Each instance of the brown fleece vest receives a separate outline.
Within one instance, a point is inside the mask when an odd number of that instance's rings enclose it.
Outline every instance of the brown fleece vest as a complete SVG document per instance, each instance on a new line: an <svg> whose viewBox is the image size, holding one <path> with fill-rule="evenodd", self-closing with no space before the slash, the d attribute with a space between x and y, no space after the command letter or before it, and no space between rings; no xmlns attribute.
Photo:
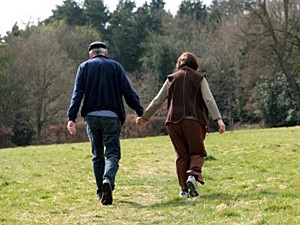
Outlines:
<svg viewBox="0 0 300 225"><path fill-rule="evenodd" d="M200 84L204 76L203 74L193 70L187 67L183 67L181 70L168 76L168 112L167 116L166 123L178 123L187 117L193 117L199 121L205 128L208 124L208 110L202 96Z"/></svg>

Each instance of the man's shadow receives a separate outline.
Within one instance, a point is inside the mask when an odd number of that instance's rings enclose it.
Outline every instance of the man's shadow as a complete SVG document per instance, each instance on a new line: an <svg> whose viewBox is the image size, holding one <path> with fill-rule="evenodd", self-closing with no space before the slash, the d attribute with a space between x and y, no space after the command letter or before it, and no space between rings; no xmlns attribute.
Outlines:
<svg viewBox="0 0 300 225"><path fill-rule="evenodd" d="M214 200L218 199L222 201L233 199L233 196L231 195L218 192L219 193L212 193L208 195L206 194L200 194L200 196L193 198L182 199L178 197L167 201L162 201L147 205L148 204L141 204L141 203L129 200L123 200L117 201L122 204L126 204L134 208L153 208L170 207L174 207L183 206L188 204L191 205L195 205L199 203L199 200Z"/></svg>

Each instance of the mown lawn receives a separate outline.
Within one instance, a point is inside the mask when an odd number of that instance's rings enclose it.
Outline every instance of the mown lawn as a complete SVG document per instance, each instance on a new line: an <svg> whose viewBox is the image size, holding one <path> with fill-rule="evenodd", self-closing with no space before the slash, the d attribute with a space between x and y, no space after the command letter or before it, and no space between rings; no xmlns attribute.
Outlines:
<svg viewBox="0 0 300 225"><path fill-rule="evenodd" d="M235 224L268 224L272 225L281 224L294 225L300 223L300 127L248 130L228 132L223 135L216 133L211 133L207 136L206 145L209 155L204 167L205 185L200 187L200 197L185 200L178 197L179 189L175 172L175 154L168 136L122 140L122 157L119 171L116 180L116 189L114 193L114 202L112 206L99 206L95 193L95 183L92 171L90 148L89 143L26 147L22 148L0 149L0 224L144 224Z"/></svg>

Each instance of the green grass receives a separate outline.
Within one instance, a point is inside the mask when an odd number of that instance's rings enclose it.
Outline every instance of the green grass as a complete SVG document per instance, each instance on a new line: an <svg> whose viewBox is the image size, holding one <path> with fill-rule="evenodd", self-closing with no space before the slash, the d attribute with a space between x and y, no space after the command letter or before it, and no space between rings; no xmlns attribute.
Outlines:
<svg viewBox="0 0 300 225"><path fill-rule="evenodd" d="M175 154L168 136L122 140L122 158L116 180L116 188L114 192L114 202L112 206L99 206L95 193L95 184L91 164L90 144L86 143L28 147L22 148L0 149L0 224L135 224L235 224L255 224L259 225L266 224L274 225L279 224L295 225L300 223L300 127L252 130L228 132L223 135L216 133L210 133L205 141L209 155L203 169L206 184L200 187L200 197L185 200L177 198L179 189L175 172Z"/></svg>

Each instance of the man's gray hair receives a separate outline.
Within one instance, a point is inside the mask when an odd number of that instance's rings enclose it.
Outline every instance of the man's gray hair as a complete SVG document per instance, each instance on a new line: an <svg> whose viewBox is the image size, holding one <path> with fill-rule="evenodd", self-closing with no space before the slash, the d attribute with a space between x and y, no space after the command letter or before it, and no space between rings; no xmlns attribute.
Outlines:
<svg viewBox="0 0 300 225"><path fill-rule="evenodd" d="M94 55L105 54L107 50L106 48L99 47L101 48L95 48L89 51L89 55L90 54Z"/></svg>

